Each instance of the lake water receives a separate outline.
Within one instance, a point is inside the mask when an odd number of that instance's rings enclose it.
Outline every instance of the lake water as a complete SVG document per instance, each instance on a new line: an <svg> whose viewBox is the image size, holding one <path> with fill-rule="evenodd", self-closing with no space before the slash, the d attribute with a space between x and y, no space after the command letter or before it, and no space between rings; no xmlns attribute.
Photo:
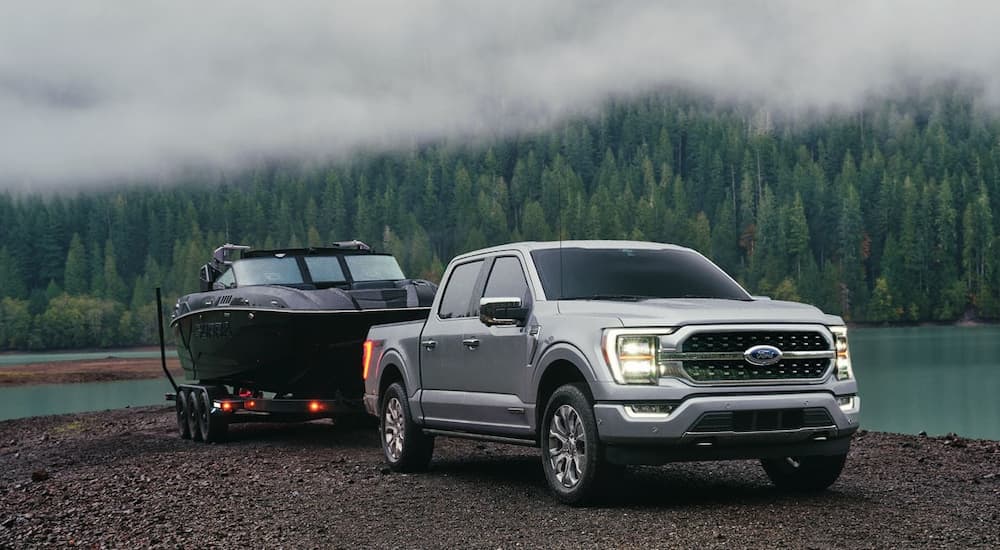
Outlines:
<svg viewBox="0 0 1000 550"><path fill-rule="evenodd" d="M1000 326L968 327L859 328L850 330L851 353L862 399L862 427L873 430L915 434L924 431L934 436L952 432L968 437L1000 439ZM0 388L0 420L46 414L56 414L165 403L163 394L172 390L165 379L103 383L27 386Z"/></svg>
<svg viewBox="0 0 1000 550"><path fill-rule="evenodd" d="M849 334L851 353L862 400L862 427L873 430L937 435L953 432L969 437L1000 439L1000 326L976 327L926 327L853 329Z"/></svg>
<svg viewBox="0 0 1000 550"><path fill-rule="evenodd" d="M158 404L167 404L163 394L173 391L168 381L164 378L143 380L133 380L110 382L34 385L0 388L0 420L33 416L92 411Z"/></svg>

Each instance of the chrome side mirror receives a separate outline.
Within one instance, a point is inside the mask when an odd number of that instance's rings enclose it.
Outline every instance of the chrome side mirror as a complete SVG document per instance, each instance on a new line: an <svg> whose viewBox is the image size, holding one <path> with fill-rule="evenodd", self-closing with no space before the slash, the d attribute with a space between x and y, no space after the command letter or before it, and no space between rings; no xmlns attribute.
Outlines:
<svg viewBox="0 0 1000 550"><path fill-rule="evenodd" d="M522 323L527 319L528 313L527 309L522 307L522 303L520 298L512 297L495 297L493 298L481 298L480 303L480 321L487 326L509 326L518 325Z"/></svg>

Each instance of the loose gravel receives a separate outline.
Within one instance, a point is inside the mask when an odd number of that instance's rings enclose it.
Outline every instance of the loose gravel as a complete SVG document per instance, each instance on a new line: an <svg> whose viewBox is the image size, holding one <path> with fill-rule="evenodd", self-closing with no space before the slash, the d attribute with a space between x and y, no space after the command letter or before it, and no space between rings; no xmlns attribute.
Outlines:
<svg viewBox="0 0 1000 550"><path fill-rule="evenodd" d="M775 547L822 548L1000 547L1000 442L863 433L857 434L844 475L828 492L812 495L786 494L772 488L756 461L694 463L632 468L600 505L581 509L561 506L548 495L536 449L439 438L430 472L406 475L392 473L383 465L374 428L367 422L335 425L327 421L291 425L251 424L233 426L228 443L203 444L180 440L175 432L172 408L148 408L24 419L0 422L0 548L71 546L115 548L158 547L348 548L527 547L566 548L678 547L693 548Z"/></svg>

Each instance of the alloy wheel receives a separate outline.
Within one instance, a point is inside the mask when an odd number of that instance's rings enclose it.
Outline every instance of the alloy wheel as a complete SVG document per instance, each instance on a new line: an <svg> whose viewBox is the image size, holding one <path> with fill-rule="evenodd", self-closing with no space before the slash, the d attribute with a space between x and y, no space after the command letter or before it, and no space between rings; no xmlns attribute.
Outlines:
<svg viewBox="0 0 1000 550"><path fill-rule="evenodd" d="M403 451L404 429L404 417L401 403L397 397L391 397L387 402L385 407L383 433L385 449L390 459L395 462L401 459Z"/></svg>
<svg viewBox="0 0 1000 550"><path fill-rule="evenodd" d="M548 449L550 464L557 480L563 487L572 488L579 483L587 464L586 439L583 423L577 411L570 404L563 404L554 412L550 425L548 440Z"/></svg>

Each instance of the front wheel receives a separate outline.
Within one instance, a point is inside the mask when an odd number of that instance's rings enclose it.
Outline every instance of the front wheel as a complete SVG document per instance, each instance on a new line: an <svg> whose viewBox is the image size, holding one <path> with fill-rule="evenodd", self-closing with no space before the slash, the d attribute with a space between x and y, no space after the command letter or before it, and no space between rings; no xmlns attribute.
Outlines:
<svg viewBox="0 0 1000 550"><path fill-rule="evenodd" d="M603 461L592 404L582 385L571 384L560 387L553 393L546 407L542 423L541 440L543 469L547 483L558 500L566 504L577 505L585 504L599 492L600 482L613 468Z"/></svg>
<svg viewBox="0 0 1000 550"><path fill-rule="evenodd" d="M434 442L433 437L424 434L418 425L414 424L405 390L399 382L390 385L382 397L379 416L381 441L384 456L390 468L398 472L410 472L426 470L432 457Z"/></svg>
<svg viewBox="0 0 1000 550"><path fill-rule="evenodd" d="M821 456L787 457L772 459L763 459L761 463L766 473L776 487L785 490L805 492L821 491L827 488L837 480L844 467L847 453L837 455Z"/></svg>

